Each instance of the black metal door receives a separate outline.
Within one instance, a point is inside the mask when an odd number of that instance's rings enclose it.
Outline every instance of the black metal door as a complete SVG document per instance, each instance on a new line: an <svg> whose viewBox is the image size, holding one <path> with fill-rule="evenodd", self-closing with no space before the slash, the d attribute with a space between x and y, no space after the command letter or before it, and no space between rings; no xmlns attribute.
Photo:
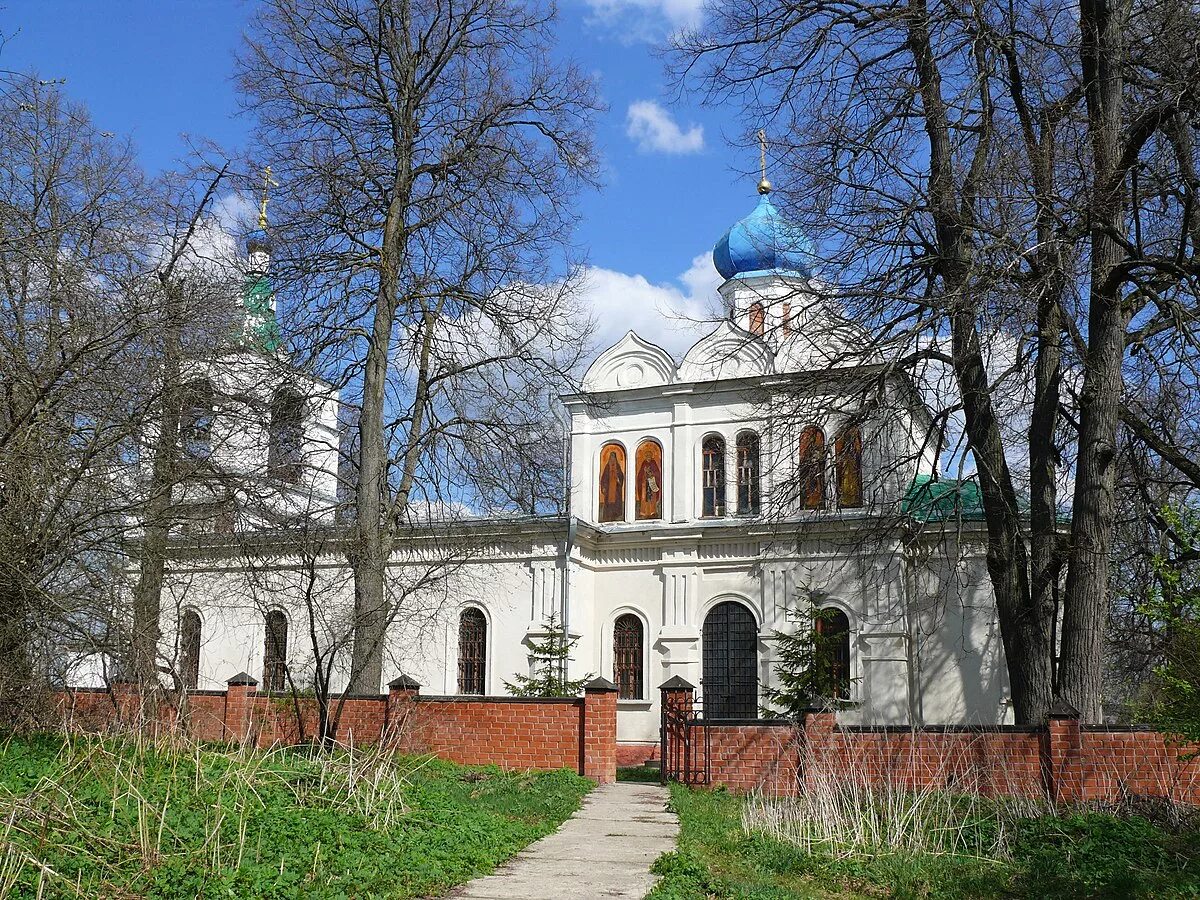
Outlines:
<svg viewBox="0 0 1200 900"><path fill-rule="evenodd" d="M740 603L727 601L714 606L705 619L702 636L703 667L702 690L704 717L711 719L757 718L758 681L757 676L757 630L754 618L750 611Z"/></svg>

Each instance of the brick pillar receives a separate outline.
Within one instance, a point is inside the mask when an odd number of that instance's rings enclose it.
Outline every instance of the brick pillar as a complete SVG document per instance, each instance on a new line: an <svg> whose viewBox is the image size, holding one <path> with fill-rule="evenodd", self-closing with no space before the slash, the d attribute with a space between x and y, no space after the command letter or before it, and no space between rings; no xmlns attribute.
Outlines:
<svg viewBox="0 0 1200 900"><path fill-rule="evenodd" d="M388 684L389 691L386 702L383 727L380 737L381 741L385 740L394 741L399 748L410 749L414 746L413 735L415 700L419 695L421 684L409 676L402 674Z"/></svg>
<svg viewBox="0 0 1200 900"><path fill-rule="evenodd" d="M828 768L836 765L836 745L834 733L837 725L837 716L835 711L822 707L813 707L803 713L801 723L802 739L799 743L798 780L801 789L810 788L826 777Z"/></svg>
<svg viewBox="0 0 1200 900"><path fill-rule="evenodd" d="M1054 802L1067 803L1082 801L1085 797L1082 758L1080 712L1067 702L1059 700L1052 704L1048 714L1046 749L1046 769L1047 787Z"/></svg>
<svg viewBox="0 0 1200 900"><path fill-rule="evenodd" d="M685 726L669 721L669 714L677 714L689 720L695 706L695 688L689 681L677 675L660 685L660 711L661 715L660 738L660 765L661 779L664 783L670 777L678 777L680 769L683 765L682 743L685 736L680 732Z"/></svg>
<svg viewBox="0 0 1200 900"><path fill-rule="evenodd" d="M115 708L116 722L132 727L136 727L142 724L141 719L142 711L137 681L131 677L117 676L110 681L110 688Z"/></svg>
<svg viewBox="0 0 1200 900"><path fill-rule="evenodd" d="M257 679L242 671L228 680L225 703L223 730L225 739L244 743L256 737L252 734L253 718L252 714L257 695Z"/></svg>
<svg viewBox="0 0 1200 900"><path fill-rule="evenodd" d="M582 769L581 774L601 784L614 782L616 778L617 702L618 687L610 681L597 677L584 686Z"/></svg>

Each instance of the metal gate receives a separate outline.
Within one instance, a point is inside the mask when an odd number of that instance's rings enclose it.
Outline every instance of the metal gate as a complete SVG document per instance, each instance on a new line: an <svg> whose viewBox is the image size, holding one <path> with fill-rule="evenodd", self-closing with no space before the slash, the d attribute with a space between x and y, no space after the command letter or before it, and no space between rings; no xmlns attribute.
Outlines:
<svg viewBox="0 0 1200 900"><path fill-rule="evenodd" d="M699 708L692 701L683 707L673 707L664 702L661 711L661 777L663 781L674 781L690 785L707 785L710 780L710 761L711 739Z"/></svg>

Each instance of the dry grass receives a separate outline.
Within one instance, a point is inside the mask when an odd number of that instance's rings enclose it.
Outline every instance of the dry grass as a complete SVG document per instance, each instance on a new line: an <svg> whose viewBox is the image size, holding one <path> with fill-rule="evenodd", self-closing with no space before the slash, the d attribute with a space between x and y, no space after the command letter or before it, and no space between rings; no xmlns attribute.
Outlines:
<svg viewBox="0 0 1200 900"><path fill-rule="evenodd" d="M1034 818L1055 812L1050 800L1022 792L1020 773L1005 771L1003 761L988 758L980 741L947 741L942 752L931 758L927 751L919 757L919 765L914 757L866 758L849 751L832 754L804 754L805 789L796 797L774 797L760 794L749 799L743 810L743 827L747 833L760 832L809 852L843 856L865 852L898 852L918 854L950 854L989 859L1005 856L1007 823L1016 818ZM910 776L881 778L878 773L892 771Z"/></svg>
<svg viewBox="0 0 1200 900"><path fill-rule="evenodd" d="M916 749L886 757L846 745L825 753L806 752L801 760L806 784L798 796L751 796L743 809L743 830L762 833L810 852L840 855L865 852L898 852L929 855L952 854L987 859L1008 859L1011 822L1055 816L1064 811L1043 793L1032 794L1028 773L1008 768L1004 755L992 752L986 736L944 741L932 756L927 745L918 757ZM1107 780L1115 799L1073 806L1080 811L1102 811L1116 815L1143 814L1152 806L1154 819L1172 828L1191 818L1191 807L1166 799L1191 786L1180 779L1195 779L1195 766L1164 765L1152 758L1138 770L1139 781L1154 800L1127 790L1118 763L1097 762L1099 769L1085 773L1087 778Z"/></svg>
<svg viewBox="0 0 1200 900"><path fill-rule="evenodd" d="M329 752L202 745L171 734L154 737L132 732L117 736L56 735L0 741L0 897L193 897L198 895L299 897L368 894L394 882L398 896L425 893L487 868L554 825L573 810L589 782L568 773L522 776L469 771L426 757L400 756L385 748L343 746ZM422 853L421 841L438 850Z"/></svg>

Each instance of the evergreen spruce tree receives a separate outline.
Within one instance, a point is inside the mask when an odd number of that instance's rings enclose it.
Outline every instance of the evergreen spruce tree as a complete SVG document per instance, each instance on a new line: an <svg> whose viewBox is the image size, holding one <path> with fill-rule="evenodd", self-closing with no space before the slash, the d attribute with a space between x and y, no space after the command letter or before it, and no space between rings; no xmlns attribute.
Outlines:
<svg viewBox="0 0 1200 900"><path fill-rule="evenodd" d="M532 645L533 675L516 674L514 682L505 681L506 688L513 696L546 698L578 696L591 675L575 680L567 679L571 655L578 640L570 638L564 625L560 624L557 612L552 612L545 622L546 636Z"/></svg>
<svg viewBox="0 0 1200 900"><path fill-rule="evenodd" d="M799 627L793 632L775 631L777 662L774 668L777 687L765 687L763 715L799 719L805 711L815 708L835 709L843 699L839 694L838 674L834 669L834 652L839 636L830 633L829 626L837 612L832 609L819 609L810 593L807 599L799 604L796 611Z"/></svg>

